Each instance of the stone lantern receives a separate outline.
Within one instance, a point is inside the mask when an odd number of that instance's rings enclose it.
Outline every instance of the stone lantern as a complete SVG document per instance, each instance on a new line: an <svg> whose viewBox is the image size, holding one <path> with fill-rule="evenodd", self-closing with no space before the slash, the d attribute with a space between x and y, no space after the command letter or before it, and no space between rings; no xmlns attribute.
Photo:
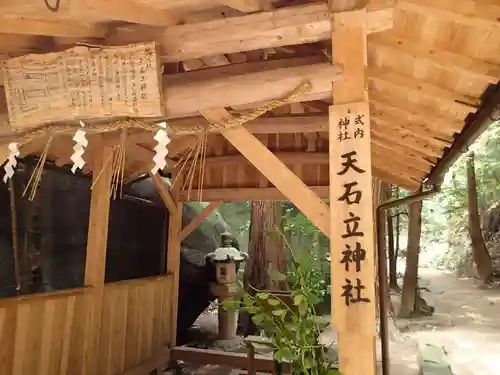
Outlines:
<svg viewBox="0 0 500 375"><path fill-rule="evenodd" d="M237 319L237 313L232 311L226 311L222 306L222 302L226 299L232 298L236 292L236 280L237 266L246 259L247 255L232 246L232 239L230 234L226 232L221 235L222 246L216 249L214 252L207 255L207 259L214 263L216 270L216 274L217 284L211 286L211 291L218 297L220 305L218 312L218 323L219 335L221 339L232 339L236 337Z"/></svg>

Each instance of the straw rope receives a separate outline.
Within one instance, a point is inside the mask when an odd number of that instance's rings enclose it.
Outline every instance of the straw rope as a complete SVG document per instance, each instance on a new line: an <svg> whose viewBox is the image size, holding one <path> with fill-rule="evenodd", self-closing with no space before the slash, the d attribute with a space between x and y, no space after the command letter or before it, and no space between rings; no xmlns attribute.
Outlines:
<svg viewBox="0 0 500 375"><path fill-rule="evenodd" d="M311 90L312 86L309 80L304 80L292 91L281 99L273 100L267 104L250 111L244 112L225 121L211 124L207 126L203 124L187 126L175 126L175 120L170 120L166 130L171 135L184 135L209 132L215 132L240 126L259 117L268 112L292 101ZM49 124L27 130L8 133L0 135L0 145L12 142L17 142L20 147L36 139L49 135L54 136L65 133L70 134L74 132L79 128L80 124ZM129 119L122 119L107 123L95 124L87 123L85 129L87 133L96 133L113 132L125 129L135 129L147 131L154 133L158 130L157 124L146 122L145 120Z"/></svg>

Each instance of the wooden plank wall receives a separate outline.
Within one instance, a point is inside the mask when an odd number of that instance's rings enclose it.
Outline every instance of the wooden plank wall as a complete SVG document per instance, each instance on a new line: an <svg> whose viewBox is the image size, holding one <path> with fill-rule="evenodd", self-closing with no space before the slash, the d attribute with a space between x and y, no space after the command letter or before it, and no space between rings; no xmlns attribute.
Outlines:
<svg viewBox="0 0 500 375"><path fill-rule="evenodd" d="M85 367L84 345L87 331L85 315L87 311L88 299L92 295L90 288L78 289L0 300L0 374L25 375L81 375ZM98 361L99 375L118 375L153 356L164 345L171 342L171 314L172 280L171 276L126 281L105 285Z"/></svg>
<svg viewBox="0 0 500 375"><path fill-rule="evenodd" d="M107 284L105 288L104 296L99 355L98 360L99 375L111 375L120 374L153 356L161 346L171 342L171 329L172 283L172 276L151 278Z"/></svg>

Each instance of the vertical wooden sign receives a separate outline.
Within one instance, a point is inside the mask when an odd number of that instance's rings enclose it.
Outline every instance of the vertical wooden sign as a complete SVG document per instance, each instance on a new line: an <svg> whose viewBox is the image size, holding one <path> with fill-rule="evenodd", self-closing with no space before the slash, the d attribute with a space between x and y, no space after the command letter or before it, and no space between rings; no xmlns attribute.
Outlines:
<svg viewBox="0 0 500 375"><path fill-rule="evenodd" d="M343 375L375 375L375 341L376 333L375 290L374 218L373 214L369 106L367 101L335 105L330 107L329 123L330 139L330 190L331 226L331 255L332 287L331 291L333 323L339 334L339 356L340 370Z"/></svg>

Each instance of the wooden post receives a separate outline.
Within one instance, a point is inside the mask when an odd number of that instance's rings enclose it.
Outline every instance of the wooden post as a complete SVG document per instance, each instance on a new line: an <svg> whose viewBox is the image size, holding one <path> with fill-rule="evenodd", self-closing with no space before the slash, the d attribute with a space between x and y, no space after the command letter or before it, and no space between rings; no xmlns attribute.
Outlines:
<svg viewBox="0 0 500 375"><path fill-rule="evenodd" d="M331 0L332 22L332 64L344 66L345 80L341 82L333 82L333 105L330 109L329 129L330 169L331 261L332 277L331 291L333 324L338 331L339 369L343 375L376 375L376 339L374 237L374 219L372 203L372 184L370 128L368 97L365 82L367 14L363 4L355 0Z"/></svg>
<svg viewBox="0 0 500 375"><path fill-rule="evenodd" d="M85 348L86 357L84 374L92 375L97 373L97 360L98 354L101 323L102 302L104 289L106 255L108 235L109 209L110 207L110 191L112 175L112 169L110 161L113 152L112 147L106 146L101 148L100 152L96 151L93 166L93 187L91 193L90 211L86 257L84 285L93 287L92 291L89 295L89 300L87 305L88 311L88 315Z"/></svg>
<svg viewBox="0 0 500 375"><path fill-rule="evenodd" d="M171 326L170 330L171 336L171 345L175 345L177 332L177 321L178 305L179 287L180 265L180 257L181 237L183 204L179 201L182 184L182 180L179 175L171 189L171 194L175 206L175 210L169 210L168 246L167 253L167 272L172 275L173 278L171 312Z"/></svg>

